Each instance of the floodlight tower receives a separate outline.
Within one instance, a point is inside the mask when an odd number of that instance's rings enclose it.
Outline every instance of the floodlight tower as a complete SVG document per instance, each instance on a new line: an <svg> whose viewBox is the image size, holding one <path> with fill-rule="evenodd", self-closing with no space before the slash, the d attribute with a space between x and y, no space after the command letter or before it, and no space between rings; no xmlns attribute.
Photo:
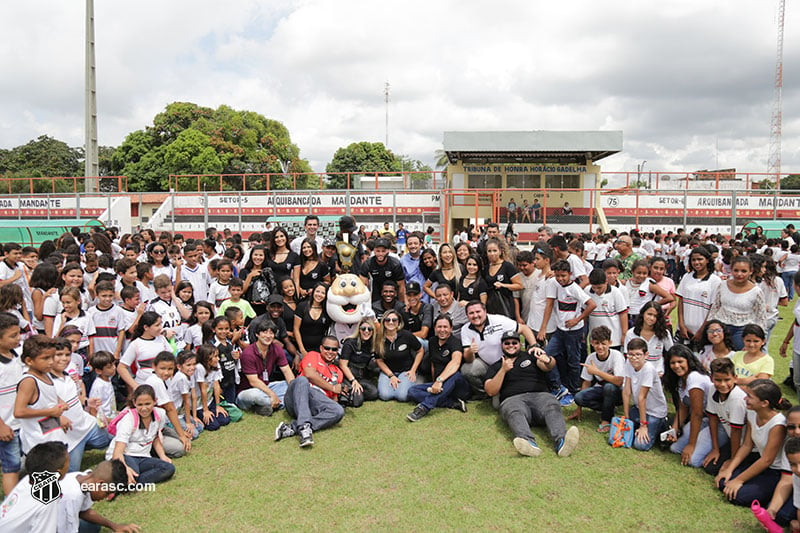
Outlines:
<svg viewBox="0 0 800 533"><path fill-rule="evenodd" d="M784 26L785 0L778 0L777 37L777 53L775 77L774 82L773 105L771 118L768 166L767 173L775 175L775 187L779 188L780 184L781 162L782 113L782 91L783 69L783 40Z"/></svg>
<svg viewBox="0 0 800 533"><path fill-rule="evenodd" d="M93 0L86 0L86 15L85 70L85 178L85 192L97 192L99 188L98 177L99 173L97 127L96 88L95 61L94 15Z"/></svg>

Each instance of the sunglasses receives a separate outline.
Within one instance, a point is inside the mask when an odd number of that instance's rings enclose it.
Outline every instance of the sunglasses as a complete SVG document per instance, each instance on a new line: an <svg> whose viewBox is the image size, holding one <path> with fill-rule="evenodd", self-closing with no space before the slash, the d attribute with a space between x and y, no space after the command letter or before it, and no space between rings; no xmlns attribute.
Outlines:
<svg viewBox="0 0 800 533"><path fill-rule="evenodd" d="M373 331L373 328L368 326L362 326L358 329L360 329L360 331Z"/></svg>
<svg viewBox="0 0 800 533"><path fill-rule="evenodd" d="M515 340L507 340L502 342L502 345L519 345L520 343L519 341Z"/></svg>
<svg viewBox="0 0 800 533"><path fill-rule="evenodd" d="M399 319L395 317L389 317L384 319L384 322L389 323L399 322Z"/></svg>
<svg viewBox="0 0 800 533"><path fill-rule="evenodd" d="M153 250L151 253L154 255L162 255L166 253L165 251L159 250Z"/></svg>
<svg viewBox="0 0 800 533"><path fill-rule="evenodd" d="M786 426L787 430L795 430L800 429L800 425L791 424L787 424Z"/></svg>
<svg viewBox="0 0 800 533"><path fill-rule="evenodd" d="M337 352L339 351L338 347L335 347L325 346L323 344L322 348L327 351L330 352Z"/></svg>

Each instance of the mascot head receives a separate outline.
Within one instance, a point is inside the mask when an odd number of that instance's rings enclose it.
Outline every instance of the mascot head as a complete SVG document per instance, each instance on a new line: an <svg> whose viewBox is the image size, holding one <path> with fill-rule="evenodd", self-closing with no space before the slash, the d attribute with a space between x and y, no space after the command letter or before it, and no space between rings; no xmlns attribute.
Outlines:
<svg viewBox="0 0 800 533"><path fill-rule="evenodd" d="M327 310L328 315L334 322L348 324L355 324L363 317L362 304L371 304L371 293L358 275L350 274L342 274L335 278L328 291Z"/></svg>

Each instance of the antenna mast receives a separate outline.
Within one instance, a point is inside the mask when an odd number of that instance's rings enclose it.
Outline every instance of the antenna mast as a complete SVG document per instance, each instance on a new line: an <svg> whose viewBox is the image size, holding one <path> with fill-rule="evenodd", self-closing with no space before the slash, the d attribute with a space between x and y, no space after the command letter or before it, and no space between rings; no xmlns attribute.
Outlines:
<svg viewBox="0 0 800 533"><path fill-rule="evenodd" d="M777 53L775 77L774 82L773 105L771 118L768 166L767 173L775 175L775 187L779 188L780 183L781 165L782 110L783 53L784 13L785 15L785 0L778 0L778 14Z"/></svg>

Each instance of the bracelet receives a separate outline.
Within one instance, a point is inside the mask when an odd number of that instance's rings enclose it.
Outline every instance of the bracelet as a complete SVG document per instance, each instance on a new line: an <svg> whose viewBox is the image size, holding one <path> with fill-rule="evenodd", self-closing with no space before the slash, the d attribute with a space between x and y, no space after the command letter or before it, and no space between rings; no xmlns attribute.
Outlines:
<svg viewBox="0 0 800 533"><path fill-rule="evenodd" d="M649 422L647 421L640 421L640 426L648 426L649 424Z"/></svg>

